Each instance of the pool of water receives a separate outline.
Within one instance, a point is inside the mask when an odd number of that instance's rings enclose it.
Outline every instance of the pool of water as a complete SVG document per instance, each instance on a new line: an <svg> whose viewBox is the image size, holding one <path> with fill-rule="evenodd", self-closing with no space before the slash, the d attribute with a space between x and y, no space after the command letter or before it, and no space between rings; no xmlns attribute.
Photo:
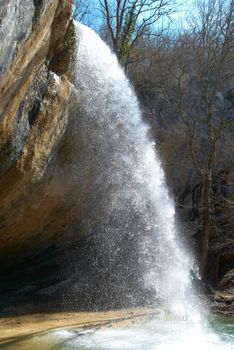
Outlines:
<svg viewBox="0 0 234 350"><path fill-rule="evenodd" d="M27 339L15 340L8 344L0 346L5 350L37 350L41 349L46 350L196 350L230 350L234 349L234 318L217 317L212 318L209 326L200 325L192 326L183 321L153 319L144 324L140 323L124 328L91 329L83 331L61 330L57 330L42 336L37 336Z"/></svg>

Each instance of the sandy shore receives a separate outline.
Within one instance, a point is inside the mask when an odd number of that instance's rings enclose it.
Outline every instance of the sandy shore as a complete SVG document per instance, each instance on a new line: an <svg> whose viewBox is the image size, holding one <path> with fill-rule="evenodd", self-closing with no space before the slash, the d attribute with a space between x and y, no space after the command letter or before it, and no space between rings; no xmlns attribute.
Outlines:
<svg viewBox="0 0 234 350"><path fill-rule="evenodd" d="M42 334L52 330L64 328L65 329L81 329L95 327L104 327L123 326L133 322L145 321L155 314L155 311L146 309L125 309L127 310L122 310L102 312L89 312L67 313L38 314L14 317L0 318L0 346L4 344L8 344L17 340L24 339L33 336Z"/></svg>

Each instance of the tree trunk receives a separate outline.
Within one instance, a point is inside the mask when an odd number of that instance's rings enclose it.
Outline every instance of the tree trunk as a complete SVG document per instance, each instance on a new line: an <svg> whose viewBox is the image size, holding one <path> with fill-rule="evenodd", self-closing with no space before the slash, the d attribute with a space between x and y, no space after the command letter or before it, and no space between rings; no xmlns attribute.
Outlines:
<svg viewBox="0 0 234 350"><path fill-rule="evenodd" d="M203 279L203 277L205 272L209 247L209 242L211 231L211 213L210 192L210 180L208 176L205 180L203 190L203 196L202 200L203 204L203 210L202 227L200 245L200 274Z"/></svg>

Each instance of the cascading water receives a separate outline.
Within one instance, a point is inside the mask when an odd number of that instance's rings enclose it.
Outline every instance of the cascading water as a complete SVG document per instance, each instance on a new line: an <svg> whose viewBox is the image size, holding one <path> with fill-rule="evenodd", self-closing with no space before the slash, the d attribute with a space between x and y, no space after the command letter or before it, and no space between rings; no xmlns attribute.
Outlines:
<svg viewBox="0 0 234 350"><path fill-rule="evenodd" d="M91 329L79 332L68 330L56 331L51 334L23 341L21 345L16 342L16 349L34 349L35 344L40 344L35 349L46 349L67 350L183 350L191 349L222 350L234 350L233 325L225 320L216 323L215 333L205 324L191 286L190 271L192 264L190 257L180 245L176 230L174 205L168 193L161 165L152 142L149 137L146 124L142 121L141 114L135 94L113 54L96 34L81 24L76 24L77 43L76 84L80 91L78 128L74 124L74 135L76 140L77 129L82 130L78 137L83 138L81 144L85 145L82 150L88 160L92 175L95 169L95 188L98 192L99 202L92 203L98 207L97 217L101 216L101 224L97 224L105 239L94 243L104 243L104 248L98 247L99 251L95 250L95 255L103 256L104 265L102 259L98 259L96 273L103 269L101 274L113 283L112 268L114 264L117 281L112 288L121 289L122 284L131 279L135 264L141 272L133 274L144 287L151 290L170 312L155 316L151 321L140 323L124 328ZM85 225L91 225L87 214ZM131 252L137 243L136 255ZM119 270L126 274L125 279L122 274L118 274ZM82 284L81 274L77 284ZM96 208L89 216L94 216ZM93 275L88 281L92 284ZM103 289L102 282L99 289ZM124 297L129 297L125 292Z"/></svg>
<svg viewBox="0 0 234 350"><path fill-rule="evenodd" d="M142 283L155 294L157 298L172 312L178 316L199 321L199 314L194 302L195 298L192 294L191 275L192 262L190 257L179 244L176 229L174 204L168 193L161 164L155 149L155 145L150 139L147 125L143 122L141 113L135 93L124 73L120 67L115 56L105 44L92 30L80 24L76 24L77 46L76 75L81 97L80 106L80 113L88 117L90 130L86 130L96 141L96 146L101 152L103 165L101 182L105 183L105 189L109 199L105 222L102 227L110 242L118 242L121 237L125 238L132 235L137 236L139 266L144 270ZM111 254L115 254L116 247L112 243ZM131 222L132 218L138 222L135 226Z"/></svg>

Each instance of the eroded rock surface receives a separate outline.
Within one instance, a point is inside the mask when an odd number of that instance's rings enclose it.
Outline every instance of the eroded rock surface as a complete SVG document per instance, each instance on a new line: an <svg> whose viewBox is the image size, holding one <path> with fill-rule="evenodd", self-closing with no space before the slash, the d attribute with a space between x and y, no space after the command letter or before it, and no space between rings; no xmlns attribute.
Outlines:
<svg viewBox="0 0 234 350"><path fill-rule="evenodd" d="M74 220L71 210L72 205L68 204L67 198L72 191L70 184L64 179L71 148L66 146L73 139L69 135L71 129L72 118L76 117L72 112L78 101L78 93L73 85L70 70L70 65L74 49L74 36L73 25L70 17L72 9L72 0L42 0L38 1L30 0L2 0L0 6L0 77L0 190L0 232L1 292L3 305L9 290L24 291L37 289L38 286L28 286L22 274L26 267L20 269L25 263L29 269L28 276L38 274L37 266L43 265L43 259L39 258L41 253L50 250L51 245L56 246L60 239L69 229ZM39 281L46 279L49 275L43 276L45 270L42 269ZM50 279L57 279L53 275ZM30 260L32 264L30 271Z"/></svg>
<svg viewBox="0 0 234 350"><path fill-rule="evenodd" d="M218 290L214 292L213 308L214 310L222 313L228 315L234 315L234 268L227 273L225 275L218 285Z"/></svg>

